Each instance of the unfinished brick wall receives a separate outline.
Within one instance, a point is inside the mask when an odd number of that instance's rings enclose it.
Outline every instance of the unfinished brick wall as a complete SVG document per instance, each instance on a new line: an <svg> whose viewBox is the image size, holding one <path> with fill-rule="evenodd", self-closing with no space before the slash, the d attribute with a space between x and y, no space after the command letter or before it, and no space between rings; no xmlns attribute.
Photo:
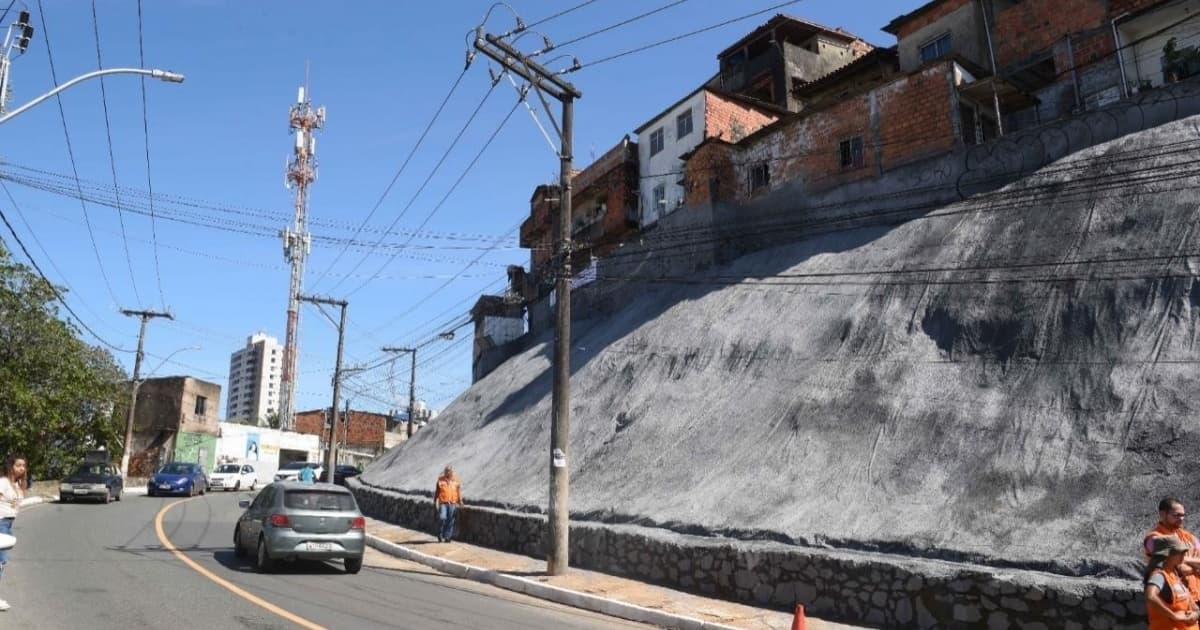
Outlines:
<svg viewBox="0 0 1200 630"><path fill-rule="evenodd" d="M354 447L383 447L387 415L350 410L349 422L340 426L339 439L343 445ZM327 433L325 429L326 410L315 410L297 413L295 417L295 432L325 437Z"/></svg>
<svg viewBox="0 0 1200 630"><path fill-rule="evenodd" d="M951 151L959 140L952 109L952 86L950 78L953 63L948 61L931 65L901 81L884 86L875 91L879 118L879 146L883 170L895 168L921 159Z"/></svg>
<svg viewBox="0 0 1200 630"><path fill-rule="evenodd" d="M718 138L732 142L736 142L778 119L778 115L768 113L737 100L729 99L710 92L705 92L705 122L704 133L706 138Z"/></svg>
<svg viewBox="0 0 1200 630"><path fill-rule="evenodd" d="M685 206L705 205L713 201L738 197L739 183L733 162L734 145L720 140L711 140L697 147L684 165L685 175Z"/></svg>
<svg viewBox="0 0 1200 630"><path fill-rule="evenodd" d="M1065 41L1066 34L1082 34L1107 27L1108 0L1027 0L996 12L993 39L998 67L1005 68L1019 64L1041 53L1054 49ZM1057 71L1061 73L1070 68L1069 60L1056 60ZM1081 56L1078 42L1074 42L1076 49L1077 65ZM1108 31L1108 52L1111 52L1111 30Z"/></svg>

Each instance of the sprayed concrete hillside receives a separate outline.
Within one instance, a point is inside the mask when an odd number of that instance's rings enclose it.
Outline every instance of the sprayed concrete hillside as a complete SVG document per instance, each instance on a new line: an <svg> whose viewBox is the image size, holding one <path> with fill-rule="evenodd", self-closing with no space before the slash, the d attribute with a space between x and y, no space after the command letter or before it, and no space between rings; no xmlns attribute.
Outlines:
<svg viewBox="0 0 1200 630"><path fill-rule="evenodd" d="M1091 575L1136 575L1140 535L1154 522L1157 498L1171 493L1195 504L1200 470L1200 326L1200 237L1197 233L1200 132L1194 117L1090 149L1004 189L898 225L835 233L742 257L731 264L666 282L606 281L600 290L639 287L617 312L576 324L572 358L571 499L573 517L661 526L680 531L852 547ZM427 494L442 466L452 462L463 478L466 499L521 509L541 509L547 504L551 342L548 337L471 387L414 440L391 451L362 475L367 484Z"/></svg>

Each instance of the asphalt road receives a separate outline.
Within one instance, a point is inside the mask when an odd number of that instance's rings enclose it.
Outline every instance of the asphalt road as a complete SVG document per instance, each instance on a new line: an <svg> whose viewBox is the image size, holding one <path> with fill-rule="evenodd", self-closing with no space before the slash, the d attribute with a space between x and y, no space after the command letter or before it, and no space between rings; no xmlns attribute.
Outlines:
<svg viewBox="0 0 1200 630"><path fill-rule="evenodd" d="M0 628L87 628L91 630L137 628L260 629L298 627L297 623L250 601L181 561L159 542L154 523L157 512L177 499L126 495L121 502L110 504L44 504L24 509L14 527L18 542L0 586L0 598L8 599L13 609L0 613ZM262 601L315 626L330 628L464 628L484 630L645 628L649 627L553 604L469 581L443 576L370 550L360 575L343 574L340 563L296 563L268 576L256 573L248 560L235 559L231 545L232 526L240 512L236 502L251 493L214 493L174 506L163 519L163 531L172 544L207 571Z"/></svg>

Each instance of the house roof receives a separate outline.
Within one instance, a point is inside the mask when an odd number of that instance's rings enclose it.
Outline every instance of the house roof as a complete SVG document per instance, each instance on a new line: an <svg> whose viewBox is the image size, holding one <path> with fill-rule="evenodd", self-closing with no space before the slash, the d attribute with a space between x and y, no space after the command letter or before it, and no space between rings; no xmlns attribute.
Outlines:
<svg viewBox="0 0 1200 630"><path fill-rule="evenodd" d="M818 91L849 77L872 66L876 66L881 63L898 63L898 54L896 46L875 48L866 54L852 62L841 67L817 79L800 86L796 91L797 95Z"/></svg>
<svg viewBox="0 0 1200 630"><path fill-rule="evenodd" d="M896 35L900 27L905 23L928 12L937 6L944 3L947 0L931 0L931 1L905 14L899 16L895 18L880 30L891 34Z"/></svg>
<svg viewBox="0 0 1200 630"><path fill-rule="evenodd" d="M800 35L820 34L850 42L861 38L841 28L833 28L810 21L784 14L777 14L771 19L719 53L716 57L721 58L732 51L775 29L783 28Z"/></svg>

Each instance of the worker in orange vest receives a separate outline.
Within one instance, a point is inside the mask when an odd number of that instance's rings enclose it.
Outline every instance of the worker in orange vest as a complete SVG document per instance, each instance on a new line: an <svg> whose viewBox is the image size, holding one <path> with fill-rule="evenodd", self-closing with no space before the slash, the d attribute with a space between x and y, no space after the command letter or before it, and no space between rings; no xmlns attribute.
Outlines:
<svg viewBox="0 0 1200 630"><path fill-rule="evenodd" d="M1200 611L1178 571L1180 565L1191 548L1175 536L1159 536L1151 538L1151 553L1144 580L1144 592L1147 610L1148 630L1199 630Z"/></svg>
<svg viewBox="0 0 1200 630"><path fill-rule="evenodd" d="M1167 497L1160 500L1159 507L1160 520L1156 525L1143 539L1143 550L1148 563L1152 552L1154 539L1165 536L1173 536L1179 539L1188 549L1183 561L1179 564L1178 570L1194 601L1200 602L1200 539L1183 528L1186 511L1181 501L1173 497Z"/></svg>
<svg viewBox="0 0 1200 630"><path fill-rule="evenodd" d="M438 479L434 495L435 508L438 514L439 521L438 542L450 542L454 536L455 519L457 508L462 504L460 480L453 470L451 466L447 465L442 474Z"/></svg>

